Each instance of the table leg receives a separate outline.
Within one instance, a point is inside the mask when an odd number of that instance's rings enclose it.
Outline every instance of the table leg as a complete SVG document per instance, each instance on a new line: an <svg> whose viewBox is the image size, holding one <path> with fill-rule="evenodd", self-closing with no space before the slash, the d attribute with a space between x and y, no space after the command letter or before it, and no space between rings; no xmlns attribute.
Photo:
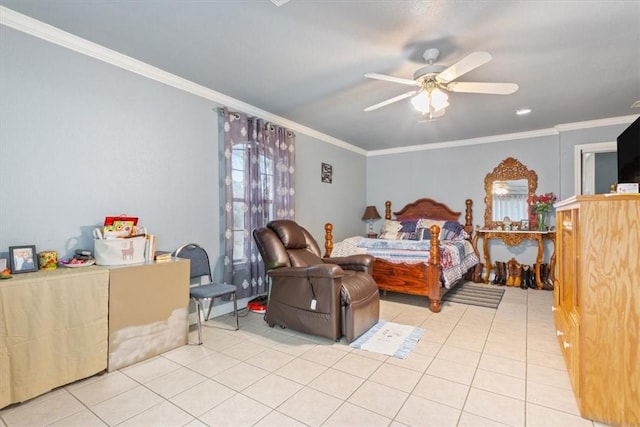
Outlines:
<svg viewBox="0 0 640 427"><path fill-rule="evenodd" d="M483 236L483 249L485 258L486 274L486 275L484 279L484 283L487 284L489 283L490 274L492 270L491 261L489 252L488 247L488 241L489 239L485 236Z"/></svg>
<svg viewBox="0 0 640 427"><path fill-rule="evenodd" d="M550 270L550 278L551 282L555 285L555 277L556 279L555 272L556 252L556 250L555 239L547 239L552 242L553 246L553 251L550 260L549 268Z"/></svg>
<svg viewBox="0 0 640 427"><path fill-rule="evenodd" d="M538 235L536 238L538 245L538 249L535 268L536 285L538 290L542 290L542 284L540 274L540 270L541 264L543 260L543 247L542 238Z"/></svg>

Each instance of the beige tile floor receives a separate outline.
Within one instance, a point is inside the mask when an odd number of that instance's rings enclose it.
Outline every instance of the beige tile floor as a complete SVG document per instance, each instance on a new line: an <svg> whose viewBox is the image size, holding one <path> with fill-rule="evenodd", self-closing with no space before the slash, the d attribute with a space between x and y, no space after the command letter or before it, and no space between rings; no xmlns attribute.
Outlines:
<svg viewBox="0 0 640 427"><path fill-rule="evenodd" d="M338 343L280 328L269 328L259 314L251 313L240 319L241 331L229 331L234 318L226 315L209 321L204 328L204 346L188 345L124 369L71 384L29 401L0 411L0 426L279 426L601 426L579 416L567 373L554 332L552 313L552 292L508 288L498 310L447 303L439 314L432 314L427 308L426 299L389 293L381 302L381 319L419 326L427 331L408 359L399 359L350 348L344 341ZM190 341L195 342L197 332L191 332Z"/></svg>

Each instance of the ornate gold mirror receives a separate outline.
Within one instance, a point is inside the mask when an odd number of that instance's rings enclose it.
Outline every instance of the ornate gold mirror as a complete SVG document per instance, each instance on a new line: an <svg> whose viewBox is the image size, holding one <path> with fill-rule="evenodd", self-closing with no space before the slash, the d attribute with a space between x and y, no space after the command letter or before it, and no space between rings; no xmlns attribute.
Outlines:
<svg viewBox="0 0 640 427"><path fill-rule="evenodd" d="M509 217L511 221L517 222L529 218L527 199L534 194L537 188L537 175L534 170L530 170L515 158L510 157L503 160L492 172L487 174L485 178L485 229L495 229L498 222L502 222L505 217Z"/></svg>

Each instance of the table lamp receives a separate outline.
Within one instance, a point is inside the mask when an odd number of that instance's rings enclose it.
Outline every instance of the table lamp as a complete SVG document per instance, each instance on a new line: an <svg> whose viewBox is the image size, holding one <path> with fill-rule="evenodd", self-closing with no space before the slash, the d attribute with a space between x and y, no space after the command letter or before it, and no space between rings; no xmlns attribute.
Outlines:
<svg viewBox="0 0 640 427"><path fill-rule="evenodd" d="M368 230L367 237L377 237L377 234L373 232L373 223L377 220L381 219L381 217L377 210L375 206L367 206L363 215L362 220L368 222Z"/></svg>

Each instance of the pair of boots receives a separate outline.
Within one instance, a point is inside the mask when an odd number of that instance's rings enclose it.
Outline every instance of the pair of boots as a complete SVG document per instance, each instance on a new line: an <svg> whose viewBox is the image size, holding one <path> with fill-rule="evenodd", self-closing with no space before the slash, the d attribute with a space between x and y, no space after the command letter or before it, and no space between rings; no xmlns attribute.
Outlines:
<svg viewBox="0 0 640 427"><path fill-rule="evenodd" d="M550 266L548 264L544 263L540 265L540 279L542 283L542 289L545 290L549 290L553 291L554 287L554 285L550 278L551 272Z"/></svg>
<svg viewBox="0 0 640 427"><path fill-rule="evenodd" d="M535 266L526 265L522 265L522 269L521 280L520 288L525 290L529 288L533 289L537 289L537 286L535 278Z"/></svg>
<svg viewBox="0 0 640 427"><path fill-rule="evenodd" d="M506 286L512 286L517 287L521 286L521 278L522 268L521 264L517 262L516 258L512 258L512 259L506 263L508 275L507 273Z"/></svg>
<svg viewBox="0 0 640 427"><path fill-rule="evenodd" d="M464 279L468 281L472 281L476 283L481 283L484 281L482 275L484 267L484 263L478 263L478 264L467 271L464 276Z"/></svg>
<svg viewBox="0 0 640 427"><path fill-rule="evenodd" d="M506 263L504 262L496 261L495 273L493 281L491 283L495 285L501 286L505 285L519 287L521 284L521 274L522 266L513 258Z"/></svg>
<svg viewBox="0 0 640 427"><path fill-rule="evenodd" d="M474 268L471 280L476 283L483 283L484 281L482 274L484 269L484 265L483 263L479 263Z"/></svg>
<svg viewBox="0 0 640 427"><path fill-rule="evenodd" d="M536 280L536 264L532 265L533 266L525 265L522 266L522 270L520 287L523 289L527 289L528 288L537 290L538 288ZM540 279L542 286L542 290L553 290L554 288L553 283L550 277L551 271L549 265L543 262L540 266Z"/></svg>
<svg viewBox="0 0 640 427"><path fill-rule="evenodd" d="M507 267L505 262L496 261L495 266L495 273L493 281L491 283L495 285L502 286L506 285L507 277Z"/></svg>

